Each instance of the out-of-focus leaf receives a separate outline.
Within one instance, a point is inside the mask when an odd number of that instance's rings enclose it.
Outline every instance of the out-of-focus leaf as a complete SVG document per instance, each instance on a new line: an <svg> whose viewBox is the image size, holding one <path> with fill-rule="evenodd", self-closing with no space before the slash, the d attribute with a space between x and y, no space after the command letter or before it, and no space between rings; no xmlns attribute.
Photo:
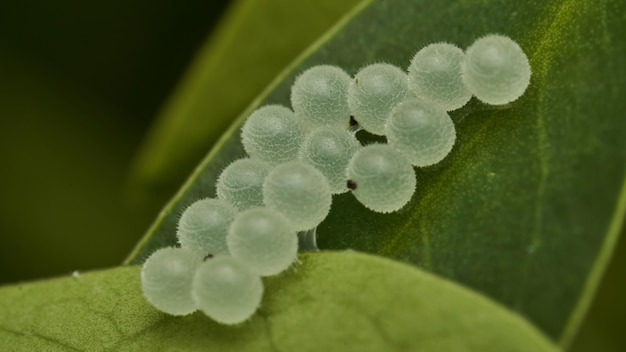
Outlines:
<svg viewBox="0 0 626 352"><path fill-rule="evenodd" d="M526 351L530 352L557 351L551 343L522 318L488 299L453 283L412 267L373 256L355 253L331 253L303 254L301 264L296 269L267 280L261 309L247 322L240 326L221 326L200 313L184 317L172 317L158 312L145 301L140 291L139 267L128 267L30 284L0 288L0 347L8 351L77 351L89 350L136 351L196 351L217 350L226 352L265 351L427 351L431 352L480 351Z"/></svg>
<svg viewBox="0 0 626 352"><path fill-rule="evenodd" d="M0 45L0 161L0 235L3 241L0 247L1 283L29 279L90 268L115 265L123 259L148 220L146 214L139 215L124 207L123 190L130 156L128 152L134 144L133 135L122 122L128 117L67 82L63 77L42 67L12 47Z"/></svg>
<svg viewBox="0 0 626 352"><path fill-rule="evenodd" d="M277 74L303 50L359 1L311 0L302 1L282 0L237 0L231 6L219 27L202 48L172 96L162 109L137 158L134 172L131 192L138 197L147 196L152 192L169 196L229 125L249 103Z"/></svg>

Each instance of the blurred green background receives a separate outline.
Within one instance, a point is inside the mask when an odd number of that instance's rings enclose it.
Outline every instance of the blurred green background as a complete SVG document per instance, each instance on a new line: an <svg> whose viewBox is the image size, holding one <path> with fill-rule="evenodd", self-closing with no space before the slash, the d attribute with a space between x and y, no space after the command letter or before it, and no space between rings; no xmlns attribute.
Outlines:
<svg viewBox="0 0 626 352"><path fill-rule="evenodd" d="M183 0L176 2L156 0L68 1L39 1L2 1L0 7L0 233L2 237L0 283L5 283L64 274L69 272L118 265L130 251L155 216L166 197L152 203L129 202L127 185L131 163L155 115L202 43L226 7L226 1Z"/></svg>
<svg viewBox="0 0 626 352"><path fill-rule="evenodd" d="M0 3L0 234L2 241L0 248L0 285L8 283L118 265L135 245L158 212L205 151L199 148L169 180L169 187L154 189L155 197L133 198L129 186L134 162L159 111L203 43L226 13L227 1L182 0L178 2L137 0L84 2L73 0L59 2L40 1L5 1ZM625 322L626 307L620 300L626 293L624 270L626 263L626 241L622 238L589 315L574 346L575 351L626 351L626 337L621 332ZM280 68L306 46L306 42L287 51L279 45L270 50L283 50L269 55ZM257 78L260 88L276 74L269 69L268 76ZM333 22L339 9L318 27L319 32Z"/></svg>

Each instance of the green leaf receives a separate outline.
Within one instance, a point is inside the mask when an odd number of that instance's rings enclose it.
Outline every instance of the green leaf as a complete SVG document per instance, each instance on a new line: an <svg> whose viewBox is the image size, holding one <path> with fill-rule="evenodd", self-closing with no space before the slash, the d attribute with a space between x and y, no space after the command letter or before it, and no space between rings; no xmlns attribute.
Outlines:
<svg viewBox="0 0 626 352"><path fill-rule="evenodd" d="M234 124L170 203L128 260L136 264L156 248L175 243L174 233L177 216L192 200L214 195L214 183L220 171L232 160L243 155L237 129L246 116L262 102L289 104L289 90L296 74L312 64L339 64L352 73L368 62L384 61L406 67L415 50L434 41L445 40L466 47L485 33L498 32L514 37L529 56L533 70L530 88L523 97L503 109L489 109L474 101L454 114L459 139L448 159L436 166L417 170L418 188L410 204L398 213L387 215L368 212L349 193L335 198L331 214L317 229L321 249L354 249L406 261L479 291L525 316L549 336L566 347L580 324L618 236L626 209L626 119L622 118L626 107L626 42L619 38L626 29L626 3L619 0L600 1L570 0L533 2L493 1L395 1L375 1L357 11L311 48L310 55L288 69Z"/></svg>
<svg viewBox="0 0 626 352"><path fill-rule="evenodd" d="M445 280L409 266L384 259L353 252L333 253L303 254L302 263L293 270L265 281L266 290L260 311L248 322L236 327L221 326L200 313L184 317L174 317L158 312L146 302L140 292L139 267L128 267L0 289L0 343L3 350L20 351L76 351L81 350L142 351L174 350L179 351L201 351L212 350L240 352L251 351L447 351L555 351L554 346L522 318L484 297Z"/></svg>
<svg viewBox="0 0 626 352"><path fill-rule="evenodd" d="M224 131L249 103L283 68L348 10L356 4L358 0L337 1L333 0L304 1L280 0L239 0L232 4L222 22L201 49L174 93L161 110L138 155L133 173L133 193L139 197L161 192L169 196Z"/></svg>
<svg viewBox="0 0 626 352"><path fill-rule="evenodd" d="M622 228L622 232L611 261L602 278L602 282L593 298L593 302L571 346L570 352L600 351L605 352L622 352L626 344L626 337L622 328L623 317L626 316L626 305L620 303L626 295L626 260L626 228Z"/></svg>

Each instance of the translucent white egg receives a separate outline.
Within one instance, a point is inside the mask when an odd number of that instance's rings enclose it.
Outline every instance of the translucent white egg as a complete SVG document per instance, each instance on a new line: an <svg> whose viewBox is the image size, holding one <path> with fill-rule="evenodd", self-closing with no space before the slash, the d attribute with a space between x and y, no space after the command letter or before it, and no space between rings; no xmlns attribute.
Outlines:
<svg viewBox="0 0 626 352"><path fill-rule="evenodd" d="M349 162L353 155L361 146L360 142L355 138L354 134L342 129L334 127L324 126L314 130L306 136L300 151L300 159L312 165L324 175L328 181L331 193L336 194L347 192L346 181L346 169Z"/></svg>
<svg viewBox="0 0 626 352"><path fill-rule="evenodd" d="M463 51L455 45L447 43L434 43L423 48L414 56L408 69L408 82L409 88L413 94L419 98L432 102L447 111L455 110L465 105L471 98L472 94L467 88L463 82L461 72L461 68L465 55Z"/></svg>
<svg viewBox="0 0 626 352"><path fill-rule="evenodd" d="M415 173L410 163L398 152L388 145L384 144L372 144L364 147L355 153L349 164L347 172L348 185L355 197L366 207L376 212L387 213L397 211L409 202L415 190L416 182Z"/></svg>
<svg viewBox="0 0 626 352"><path fill-rule="evenodd" d="M269 105L260 108L250 115L242 128L242 143L246 152L253 158L259 159L267 162L271 164L275 164L285 162L297 158L299 149L304 137L304 129L300 120L296 118L294 114L289 108L279 105Z"/></svg>
<svg viewBox="0 0 626 352"><path fill-rule="evenodd" d="M314 167L302 161L293 161L276 166L266 178L263 187L264 204L268 207L277 210L287 217L297 231L309 230L317 226L329 213L331 202L331 195L328 181L321 172Z"/></svg>
<svg viewBox="0 0 626 352"><path fill-rule="evenodd" d="M220 323L230 325L240 323L250 318L260 305L263 293L263 285L259 276L255 274L242 263L233 257L222 255L207 260L200 265L194 277L191 293L196 306L209 317Z"/></svg>
<svg viewBox="0 0 626 352"><path fill-rule="evenodd" d="M527 57L519 45L511 39L502 35L490 34L475 41L466 51L465 59L462 66L462 77L465 84L472 93L480 100L488 104L497 105L505 104L516 100L524 93L530 82L531 70Z"/></svg>
<svg viewBox="0 0 626 352"><path fill-rule="evenodd" d="M246 210L236 217L230 228L227 241L231 255L243 263L255 273L262 276L269 276L278 274L288 268L296 259L298 248L298 238L295 230L287 218L276 210L265 207L259 207Z"/></svg>
<svg viewBox="0 0 626 352"><path fill-rule="evenodd" d="M231 204L223 200L217 199L207 198L195 202L185 209L178 223L176 235L178 240L182 247L195 252L203 256L214 255L228 251L226 243L226 236L237 211Z"/></svg>
<svg viewBox="0 0 626 352"><path fill-rule="evenodd" d="M235 161L226 167L219 176L216 186L216 190L218 198L230 203L241 211L246 209L263 205L262 185L272 166L268 163L258 159L244 158Z"/></svg>
<svg viewBox="0 0 626 352"><path fill-rule="evenodd" d="M168 247L157 250L146 260L142 267L141 276L142 291L147 300L160 311L173 315L186 315L196 311L196 306L191 295L191 287L193 278L196 270L202 261L202 257L191 251L181 248Z"/></svg>
<svg viewBox="0 0 626 352"><path fill-rule="evenodd" d="M391 114L386 126L387 139L390 146L397 150L415 166L428 166L439 162L450 153L455 142L456 138L455 126L448 114L444 110L433 104L419 99L411 99L403 102L396 107Z"/></svg>
<svg viewBox="0 0 626 352"><path fill-rule="evenodd" d="M340 67L328 65L320 65L309 68L297 77L291 89L291 103L296 115L304 121L310 128L314 128L318 126L333 126L345 129L349 129L350 115L350 111L347 101L347 95L348 89L351 79L349 75Z"/></svg>
<svg viewBox="0 0 626 352"><path fill-rule="evenodd" d="M384 135L384 128L385 122L393 107L402 101L406 96L408 90L407 85L407 74L399 68L390 64L379 63L364 67L356 74L349 87L348 94L348 101L351 112L360 127L373 134L380 135Z"/></svg>

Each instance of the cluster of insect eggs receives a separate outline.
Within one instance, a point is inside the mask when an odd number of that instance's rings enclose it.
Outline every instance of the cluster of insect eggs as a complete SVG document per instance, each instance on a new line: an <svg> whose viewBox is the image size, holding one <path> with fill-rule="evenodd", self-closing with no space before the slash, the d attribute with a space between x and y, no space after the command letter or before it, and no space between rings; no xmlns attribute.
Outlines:
<svg viewBox="0 0 626 352"><path fill-rule="evenodd" d="M416 185L414 166L421 167L436 164L450 153L456 138L455 126L447 112L463 106L474 96L484 103L498 105L512 102L522 95L530 81L530 68L527 58L517 43L502 35L488 35L477 40L465 51L450 43L435 43L422 48L412 59L407 73L395 66L383 63L366 66L352 78L339 67L324 65L312 67L296 78L291 91L292 110L280 105L264 106L252 113L242 128L242 144L249 157L235 161L224 170L217 180L217 199L201 199L186 208L178 223L177 236L180 247L161 248L148 258L142 269L142 288L145 296L158 310L174 315L185 315L200 310L222 324L236 324L248 319L260 305L263 292L262 276L275 275L285 270L296 260L298 247L296 233L314 228L329 214L332 195L351 191L362 204L373 211L387 213L400 209L412 198ZM374 134L386 136L388 143L362 146L355 136L355 120L362 129Z"/></svg>

